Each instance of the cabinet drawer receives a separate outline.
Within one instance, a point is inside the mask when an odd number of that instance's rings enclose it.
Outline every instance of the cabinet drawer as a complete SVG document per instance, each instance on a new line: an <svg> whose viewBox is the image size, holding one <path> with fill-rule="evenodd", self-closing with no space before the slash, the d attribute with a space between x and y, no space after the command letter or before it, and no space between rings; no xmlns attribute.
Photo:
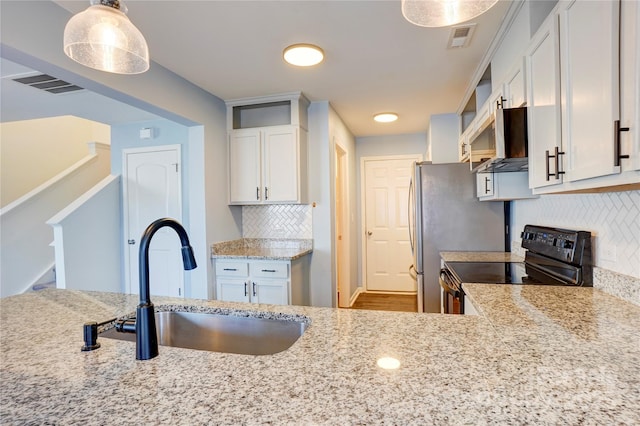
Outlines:
<svg viewBox="0 0 640 426"><path fill-rule="evenodd" d="M248 263L246 262L220 261L216 261L216 276L229 276L244 277L248 276L249 268Z"/></svg>
<svg viewBox="0 0 640 426"><path fill-rule="evenodd" d="M250 273L252 277L277 278L288 278L288 262L252 262L250 265Z"/></svg>

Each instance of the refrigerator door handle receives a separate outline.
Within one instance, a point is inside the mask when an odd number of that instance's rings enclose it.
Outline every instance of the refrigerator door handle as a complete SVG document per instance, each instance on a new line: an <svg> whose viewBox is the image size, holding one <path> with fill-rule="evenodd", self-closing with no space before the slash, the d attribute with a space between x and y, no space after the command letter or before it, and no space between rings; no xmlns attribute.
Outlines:
<svg viewBox="0 0 640 426"><path fill-rule="evenodd" d="M413 177L411 177L409 186L408 195L407 206L408 222L408 226L409 238L411 250L412 255L414 255L414 245L413 230L412 223L414 218L412 209L413 187Z"/></svg>

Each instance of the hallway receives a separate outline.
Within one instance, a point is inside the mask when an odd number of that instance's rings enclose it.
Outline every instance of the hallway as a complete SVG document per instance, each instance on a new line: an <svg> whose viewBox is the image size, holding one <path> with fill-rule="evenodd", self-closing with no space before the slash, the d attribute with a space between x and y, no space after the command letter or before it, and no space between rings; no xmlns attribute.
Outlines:
<svg viewBox="0 0 640 426"><path fill-rule="evenodd" d="M361 293L356 300L351 308L354 309L381 310L386 311L409 312L417 312L417 300L415 295L393 294L367 293Z"/></svg>

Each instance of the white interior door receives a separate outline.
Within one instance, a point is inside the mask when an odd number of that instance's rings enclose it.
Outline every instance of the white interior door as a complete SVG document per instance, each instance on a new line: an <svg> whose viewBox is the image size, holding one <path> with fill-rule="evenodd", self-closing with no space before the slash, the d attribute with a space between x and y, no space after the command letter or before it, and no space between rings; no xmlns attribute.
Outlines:
<svg viewBox="0 0 640 426"><path fill-rule="evenodd" d="M150 223L160 218L169 217L181 222L181 176L180 145L165 146L138 150L124 150L123 166L125 233L125 262L129 293L139 293L139 268L138 259L141 236ZM151 294L179 297L184 296L183 285L184 276L183 272L180 241L174 230L166 227L156 232L149 248L149 278Z"/></svg>
<svg viewBox="0 0 640 426"><path fill-rule="evenodd" d="M395 159L366 160L364 164L365 184L365 219L366 263L366 291L401 292L416 292L416 284L409 274L409 268L412 262L408 225L408 194L413 162L420 158L403 158Z"/></svg>

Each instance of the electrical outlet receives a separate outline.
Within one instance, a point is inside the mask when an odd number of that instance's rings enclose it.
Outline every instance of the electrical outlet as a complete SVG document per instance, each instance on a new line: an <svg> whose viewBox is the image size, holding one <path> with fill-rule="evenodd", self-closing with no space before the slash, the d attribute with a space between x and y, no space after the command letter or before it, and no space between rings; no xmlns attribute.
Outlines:
<svg viewBox="0 0 640 426"><path fill-rule="evenodd" d="M617 262L617 249L616 245L612 244L613 245L607 245L603 247L602 256L602 260L613 262Z"/></svg>

